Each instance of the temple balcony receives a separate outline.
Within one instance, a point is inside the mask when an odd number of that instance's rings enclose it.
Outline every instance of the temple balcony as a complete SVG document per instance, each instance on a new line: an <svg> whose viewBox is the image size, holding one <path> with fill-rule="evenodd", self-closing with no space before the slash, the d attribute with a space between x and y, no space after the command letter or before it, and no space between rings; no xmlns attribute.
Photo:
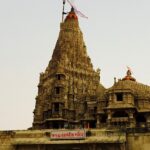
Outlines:
<svg viewBox="0 0 150 150"><path fill-rule="evenodd" d="M129 120L129 118L127 117L116 117L114 118L113 119L112 117L111 122L128 122Z"/></svg>

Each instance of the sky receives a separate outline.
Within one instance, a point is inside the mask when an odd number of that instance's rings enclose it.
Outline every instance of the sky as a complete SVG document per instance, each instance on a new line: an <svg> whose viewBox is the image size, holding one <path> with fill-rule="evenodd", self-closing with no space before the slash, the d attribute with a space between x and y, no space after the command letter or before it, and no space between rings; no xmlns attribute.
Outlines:
<svg viewBox="0 0 150 150"><path fill-rule="evenodd" d="M45 70L51 57L59 33L60 27L62 8L62 0L0 0L0 130L17 130L26 129L32 126L33 116L33 112L35 105L35 98L37 94L37 86L39 82L39 74ZM74 3L78 9L88 17L88 20L80 17L79 18L80 27L83 33L85 42L87 47L87 52L91 59L95 69L100 67L101 71L101 83L107 88L112 86L114 81L114 76L118 79L123 78L126 73L127 69L126 65L130 67L137 82L150 85L150 17L150 0L74 0ZM69 4L66 4L66 11L70 10Z"/></svg>

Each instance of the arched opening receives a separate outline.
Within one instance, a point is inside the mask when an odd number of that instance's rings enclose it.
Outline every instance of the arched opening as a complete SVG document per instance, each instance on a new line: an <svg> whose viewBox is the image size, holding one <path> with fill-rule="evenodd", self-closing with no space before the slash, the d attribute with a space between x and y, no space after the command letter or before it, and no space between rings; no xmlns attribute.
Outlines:
<svg viewBox="0 0 150 150"><path fill-rule="evenodd" d="M96 128L96 120L92 120L90 121L89 122L89 128Z"/></svg>
<svg viewBox="0 0 150 150"><path fill-rule="evenodd" d="M123 93L116 93L116 100L119 101L123 101Z"/></svg>
<svg viewBox="0 0 150 150"><path fill-rule="evenodd" d="M61 88L59 87L55 87L55 94L60 94Z"/></svg>
<svg viewBox="0 0 150 150"><path fill-rule="evenodd" d="M146 125L146 119L144 115L142 114L138 114L136 117L136 121L137 127L145 127Z"/></svg>
<svg viewBox="0 0 150 150"><path fill-rule="evenodd" d="M105 113L103 116L102 114L100 121L100 125L101 127L105 127L107 122L107 115Z"/></svg>
<svg viewBox="0 0 150 150"><path fill-rule="evenodd" d="M65 79L65 75L60 73L57 73L55 76L57 80L64 80Z"/></svg>
<svg viewBox="0 0 150 150"><path fill-rule="evenodd" d="M103 115L100 122L105 124L107 121L107 115Z"/></svg>

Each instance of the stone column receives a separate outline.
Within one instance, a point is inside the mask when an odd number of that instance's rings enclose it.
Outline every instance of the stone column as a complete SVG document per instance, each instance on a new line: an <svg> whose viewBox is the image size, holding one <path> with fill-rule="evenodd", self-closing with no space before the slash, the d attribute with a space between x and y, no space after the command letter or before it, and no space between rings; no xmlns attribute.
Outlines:
<svg viewBox="0 0 150 150"><path fill-rule="evenodd" d="M121 143L120 146L120 150L126 150L126 144L125 143Z"/></svg>
<svg viewBox="0 0 150 150"><path fill-rule="evenodd" d="M130 110L128 112L129 118L130 128L135 128L136 124L136 122L134 116L134 111Z"/></svg>
<svg viewBox="0 0 150 150"><path fill-rule="evenodd" d="M109 128L111 125L112 113L110 110L107 111L108 115L107 122Z"/></svg>
<svg viewBox="0 0 150 150"><path fill-rule="evenodd" d="M88 146L89 148L89 150L96 150L96 144L92 144Z"/></svg>
<svg viewBox="0 0 150 150"><path fill-rule="evenodd" d="M37 147L38 149L36 150L41 150L40 145L37 145Z"/></svg>
<svg viewBox="0 0 150 150"><path fill-rule="evenodd" d="M84 124L84 128L87 128L87 123L84 119L83 124Z"/></svg>
<svg viewBox="0 0 150 150"><path fill-rule="evenodd" d="M146 125L149 129L150 127L150 114L147 114L146 117Z"/></svg>
<svg viewBox="0 0 150 150"><path fill-rule="evenodd" d="M100 116L101 115L97 114L97 119L96 128L100 128Z"/></svg>

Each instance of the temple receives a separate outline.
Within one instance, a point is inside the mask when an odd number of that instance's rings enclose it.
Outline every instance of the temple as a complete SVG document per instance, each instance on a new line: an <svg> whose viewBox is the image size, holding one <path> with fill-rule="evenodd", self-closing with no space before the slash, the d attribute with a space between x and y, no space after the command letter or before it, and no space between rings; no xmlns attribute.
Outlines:
<svg viewBox="0 0 150 150"><path fill-rule="evenodd" d="M126 76L121 80L118 80L118 82L115 82L113 86L110 88L106 90L106 101L108 102L105 108L104 109L107 114L107 123L112 126L122 126L128 128L146 127L150 127L150 86L145 85L137 82L135 78L131 76L131 72L129 69Z"/></svg>
<svg viewBox="0 0 150 150"><path fill-rule="evenodd" d="M127 69L127 73L124 78L117 81L115 79L114 85L110 88L106 90L100 82L100 69L94 70L90 59L87 53L86 46L84 42L82 33L79 26L78 18L73 7L62 24L61 22L59 36L51 59L44 73L41 73L40 78L40 82L38 86L38 94L36 98L36 106L34 112L34 116L33 129L39 129L82 128L98 128L106 126L112 127L119 126L131 127L142 126L149 126L150 118L150 87L139 83L136 80L132 75L131 71Z"/></svg>
<svg viewBox="0 0 150 150"><path fill-rule="evenodd" d="M59 36L51 59L47 68L45 72L40 74L40 82L38 86L38 95L36 98L36 106L34 112L34 117L33 128L36 129L59 128L67 127L72 128L87 127L96 128L97 124L97 104L102 98L104 94L105 89L100 83L100 72L98 68L96 72L93 68L93 66L89 57L87 54L86 46L84 42L82 33L79 27L78 18L73 8L68 15L63 23L61 23Z"/></svg>
<svg viewBox="0 0 150 150"><path fill-rule="evenodd" d="M90 57L87 54L87 49L83 39L83 35L79 27L79 23L78 18L73 8L67 15L65 19L60 25L60 33L54 49L52 57L45 71L40 74L40 80L38 86L38 93L36 97L36 103L34 111L34 118L32 126L29 129L25 130L0 131L0 150L149 150L150 148L150 86L139 83L132 75L131 69L128 69L124 78L118 80L114 79L114 83L111 87L107 89L101 84L100 77L100 69L94 70Z"/></svg>

